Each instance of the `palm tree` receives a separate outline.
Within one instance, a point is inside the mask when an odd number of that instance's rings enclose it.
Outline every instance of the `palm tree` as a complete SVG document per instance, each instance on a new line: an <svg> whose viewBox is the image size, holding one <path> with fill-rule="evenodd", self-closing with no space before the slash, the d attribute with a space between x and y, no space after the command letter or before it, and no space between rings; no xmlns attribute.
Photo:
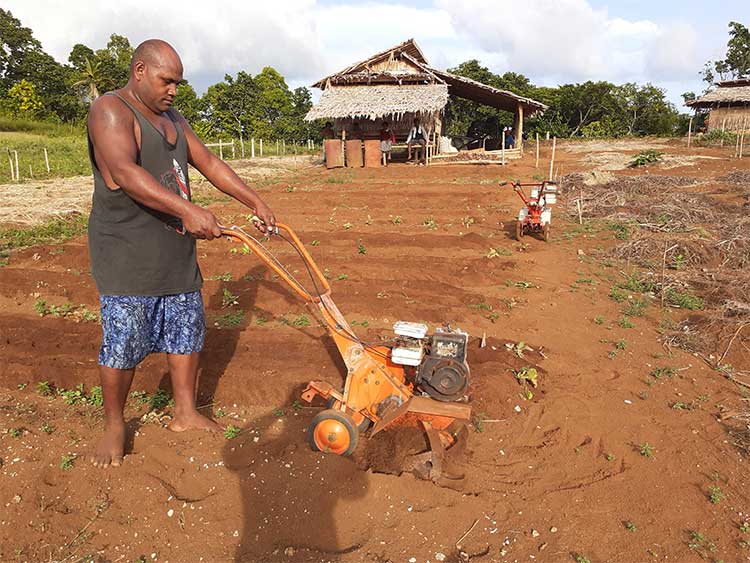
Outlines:
<svg viewBox="0 0 750 563"><path fill-rule="evenodd" d="M81 72L82 78L74 83L74 86L85 86L88 91L88 95L91 103L99 97L99 93L97 85L102 79L100 71L100 63L96 60L93 64L87 56L85 68Z"/></svg>

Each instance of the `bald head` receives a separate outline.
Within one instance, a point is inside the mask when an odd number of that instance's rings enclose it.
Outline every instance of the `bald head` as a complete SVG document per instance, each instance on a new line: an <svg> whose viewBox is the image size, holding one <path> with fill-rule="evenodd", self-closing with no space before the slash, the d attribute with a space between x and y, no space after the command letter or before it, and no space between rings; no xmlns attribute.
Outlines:
<svg viewBox="0 0 750 563"><path fill-rule="evenodd" d="M130 78L128 86L145 105L157 113L166 111L171 107L175 97L177 86L183 79L183 67L179 56L172 46L163 40L155 39L150 39L138 45L133 54L130 67Z"/></svg>
<svg viewBox="0 0 750 563"><path fill-rule="evenodd" d="M179 56L173 47L168 43L159 39L149 39L139 44L133 53L130 64L131 72L139 62L151 66L178 65L182 70L182 64Z"/></svg>

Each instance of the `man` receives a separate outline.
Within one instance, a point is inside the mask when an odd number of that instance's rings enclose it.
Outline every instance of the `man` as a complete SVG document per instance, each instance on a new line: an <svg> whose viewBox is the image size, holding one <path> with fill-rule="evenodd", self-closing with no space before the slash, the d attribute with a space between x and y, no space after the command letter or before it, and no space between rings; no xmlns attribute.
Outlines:
<svg viewBox="0 0 750 563"><path fill-rule="evenodd" d="M196 238L212 240L222 233L215 215L191 203L187 164L195 166L214 186L255 211L255 226L264 233L275 229L274 214L249 187L222 161L213 155L197 137L183 117L171 107L184 71L179 57L172 47L161 40L148 40L138 46L132 57L129 81L124 88L103 95L92 105L88 118L89 151L94 175L94 192L88 232L92 271L100 295L103 338L98 360L105 410L105 429L92 457L96 467L119 466L124 456L125 430L123 411L137 364L152 352L166 352L175 404L170 430L181 431L192 429L221 430L220 426L196 411L195 393L199 356L205 338L205 320L201 293L202 279L196 260Z"/></svg>
<svg viewBox="0 0 750 563"><path fill-rule="evenodd" d="M426 148L428 134L424 127L420 124L420 120L417 116L413 121L414 125L411 129L407 139L407 147L408 151L407 160L411 160L412 156L412 145L418 145L418 151L420 151L420 161L425 160L425 146Z"/></svg>
<svg viewBox="0 0 750 563"><path fill-rule="evenodd" d="M505 149L511 149L515 148L515 140L512 128L507 126L505 136Z"/></svg>

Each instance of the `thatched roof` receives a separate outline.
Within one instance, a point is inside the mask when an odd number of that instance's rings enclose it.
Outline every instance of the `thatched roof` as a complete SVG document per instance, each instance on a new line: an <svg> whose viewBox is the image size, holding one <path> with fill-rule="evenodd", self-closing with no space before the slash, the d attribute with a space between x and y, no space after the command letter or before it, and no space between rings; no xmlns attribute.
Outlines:
<svg viewBox="0 0 750 563"><path fill-rule="evenodd" d="M695 108L713 108L722 106L737 105L750 105L750 79L739 79L729 81L719 82L716 89L692 101L686 102L686 105Z"/></svg>
<svg viewBox="0 0 750 563"><path fill-rule="evenodd" d="M379 119L387 116L397 118L408 113L426 115L441 111L448 102L448 87L444 84L392 85L368 85L330 86L324 90L319 101L306 115L305 120L347 118Z"/></svg>
<svg viewBox="0 0 750 563"><path fill-rule="evenodd" d="M466 78L430 67L413 38L402 43L318 81L312 86L324 90L320 101L308 114L306 119L346 117L397 114L412 112L429 113L442 110L447 102L447 94L453 95L514 113L519 105L523 107L527 116L546 110L547 106L537 101ZM428 86L444 86L428 90L413 89ZM355 88L376 89L367 93L362 90L349 90ZM443 100L441 106L435 107L438 100ZM342 112L344 107L348 108L346 113Z"/></svg>
<svg viewBox="0 0 750 563"><path fill-rule="evenodd" d="M547 106L535 100L517 95L509 91L498 89L465 77L431 68L430 69L437 77L443 79L449 86L450 94L510 112L515 112L519 104L523 106L527 115L547 110Z"/></svg>
<svg viewBox="0 0 750 563"><path fill-rule="evenodd" d="M325 89L329 81L335 82L336 78L361 72L368 73L373 65L388 59L395 53L407 55L412 61L425 65L427 62L421 50L413 39L409 39L402 43L372 56L367 59L358 62L328 77L324 78L313 84L313 87Z"/></svg>

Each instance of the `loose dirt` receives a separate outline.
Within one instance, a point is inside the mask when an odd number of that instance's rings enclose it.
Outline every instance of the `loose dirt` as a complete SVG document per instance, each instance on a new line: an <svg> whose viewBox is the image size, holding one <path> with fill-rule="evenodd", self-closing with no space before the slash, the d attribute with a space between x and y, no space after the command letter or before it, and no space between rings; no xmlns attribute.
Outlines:
<svg viewBox="0 0 750 563"><path fill-rule="evenodd" d="M124 466L102 471L84 459L102 429L101 409L82 403L68 405L62 396L42 396L40 381L68 391L83 383L85 393L96 385L100 325L58 313L39 316L37 302L98 312L98 297L89 273L85 236L57 246L40 246L13 253L0 276L0 561L314 562L556 561L747 561L749 526L747 391L707 365L723 355L728 339L715 346L713 359L661 344L665 317L677 324L694 314L682 309L663 310L651 296L642 316L626 317L609 293L634 267L609 255L621 242L611 229L585 230L558 207L553 212L553 242L511 238L520 199L496 182L509 178L529 179L547 169L550 147L544 144L539 170L531 154L508 165L417 167L328 171L305 164L257 182L258 190L284 222L295 228L331 281L334 299L359 336L371 342L388 335L396 319L457 326L472 334L468 358L472 370L470 396L474 417L463 467L467 478L461 490L440 487L394 470L394 462L415 444L415 437L370 448L365 438L353 460L310 451L305 427L322 406L301 405L298 393L311 378L342 384L345 370L331 339L292 293L230 241L198 242L209 328L199 381L199 403L218 420L241 430L235 439L201 433L172 434L164 426L169 416L148 416L138 393L129 400L125 415L130 429ZM673 189L696 190L718 202L739 197L750 161L730 160L730 150L686 148L661 142L658 148L676 156L712 156L673 170L649 169L649 174L695 179ZM170 389L165 358L153 355L140 365L132 390ZM248 210L220 199L195 180L210 209L227 224L246 224ZM749 369L750 326L739 333L721 361L739 372ZM557 152L565 174L590 172L585 147ZM307 274L281 240L268 244L302 280ZM527 366L539 370L539 387L520 382L515 374ZM606 151L636 151L636 147L601 142ZM614 170L616 178L646 173ZM577 197L563 185L561 200ZM237 305L227 304L225 290L236 296Z"/></svg>

